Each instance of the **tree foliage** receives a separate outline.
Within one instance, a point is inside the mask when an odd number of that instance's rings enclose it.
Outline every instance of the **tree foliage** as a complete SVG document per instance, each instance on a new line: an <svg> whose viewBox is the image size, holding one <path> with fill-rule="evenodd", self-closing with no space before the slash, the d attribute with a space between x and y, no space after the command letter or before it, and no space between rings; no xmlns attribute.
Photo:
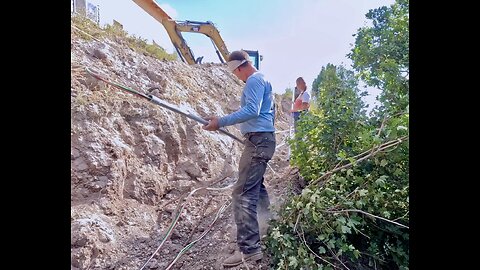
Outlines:
<svg viewBox="0 0 480 270"><path fill-rule="evenodd" d="M312 97L316 108L300 118L295 136L291 141L291 163L298 167L300 173L308 183L301 193L290 199L279 213L281 218L273 222L267 242L277 269L408 269L409 259L409 193L408 65L408 27L408 1L401 0L391 6L372 10L365 16L373 21L373 26L359 29L355 46L349 55L353 62L354 72L343 67L330 64L322 68L313 84ZM361 78L369 85L381 88L380 107L374 111L370 118L366 116L365 105L360 98L366 93L359 91L357 78Z"/></svg>
<svg viewBox="0 0 480 270"><path fill-rule="evenodd" d="M354 143L359 139L354 137L358 131L365 123L367 119L365 113L365 105L361 98L362 94L357 86L358 82L354 76L352 71L348 71L342 66L337 67L331 64L327 64L321 71L317 79L319 83L317 89L312 90L312 94L316 109L309 114L303 115L301 120L298 125L297 132L293 141L297 145L292 149L292 153L296 158L292 159L293 164L301 167L307 179L313 178L320 173L335 165L339 151L344 155L349 155L354 154ZM308 138L306 141L300 138Z"/></svg>
<svg viewBox="0 0 480 270"><path fill-rule="evenodd" d="M365 15L367 19L372 20L373 26L360 28L356 36L355 46L348 55L352 59L354 68L358 73L360 77L367 85L376 87L382 90L379 99L382 105L379 111L394 114L405 109L408 105L409 81L409 0L397 0L397 2L390 7L381 7L377 9L371 10Z"/></svg>
<svg viewBox="0 0 480 270"><path fill-rule="evenodd" d="M285 98L283 99L290 100L291 100L293 95L293 91L292 88L288 87L289 88L286 88L284 93L281 95Z"/></svg>

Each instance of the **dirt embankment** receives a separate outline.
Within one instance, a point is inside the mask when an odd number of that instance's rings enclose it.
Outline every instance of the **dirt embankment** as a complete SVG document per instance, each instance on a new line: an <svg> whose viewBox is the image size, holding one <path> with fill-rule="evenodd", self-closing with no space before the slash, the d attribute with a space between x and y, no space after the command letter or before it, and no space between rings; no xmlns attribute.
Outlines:
<svg viewBox="0 0 480 270"><path fill-rule="evenodd" d="M239 97L243 84L219 64L187 65L177 61L161 61L133 51L125 44L110 40L83 40L72 31L71 102L71 269L139 269L148 261L143 269L221 269L221 261L232 253L235 247L235 228L231 213L229 189L201 190L188 197L188 193L199 187L223 188L234 183L242 146L230 138L219 133L205 132L197 122L96 80L85 72L85 67L90 67L112 80L142 92L152 89L150 93L188 112L202 116L227 114L239 108ZM277 149L266 175L266 183L273 204L278 206L286 193L290 192L295 174L288 165L285 139L288 134L288 115L289 103L277 96ZM259 264L238 267L232 269L269 269L269 259L267 255ZM227 127L230 132L240 137L237 127ZM167 233L169 238L159 247Z"/></svg>

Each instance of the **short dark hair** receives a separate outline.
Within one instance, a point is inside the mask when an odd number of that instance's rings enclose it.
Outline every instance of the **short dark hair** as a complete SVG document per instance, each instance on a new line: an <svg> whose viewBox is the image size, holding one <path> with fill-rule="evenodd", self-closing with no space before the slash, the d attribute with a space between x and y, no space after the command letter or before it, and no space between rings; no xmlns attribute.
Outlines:
<svg viewBox="0 0 480 270"><path fill-rule="evenodd" d="M250 58L247 52L246 52L242 50L237 50L239 51L234 51L228 55L228 61L238 60L241 61L246 60L248 61L239 66L242 67L247 66L248 62L251 62Z"/></svg>

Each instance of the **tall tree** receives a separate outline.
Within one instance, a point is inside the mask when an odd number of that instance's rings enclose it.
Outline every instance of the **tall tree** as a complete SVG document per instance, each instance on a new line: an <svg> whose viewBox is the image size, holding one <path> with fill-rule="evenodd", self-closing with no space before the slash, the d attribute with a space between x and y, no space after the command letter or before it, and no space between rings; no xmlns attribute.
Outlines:
<svg viewBox="0 0 480 270"><path fill-rule="evenodd" d="M304 175L315 175L321 171L329 168L337 162L337 155L340 150L345 154L353 154L352 143L355 139L355 135L359 127L358 123L363 123L366 119L365 103L360 98L367 93L359 91L358 85L358 81L353 72L348 70L342 66L336 66L329 63L326 67L322 67L321 71L316 80L318 87L311 93L315 93L316 98L315 103L315 111L309 115L305 115L299 123L297 130L297 138L304 138L300 143L298 139L295 139L295 145L292 151L293 156L292 160L294 164L302 164L301 168L306 170ZM322 156L322 166L319 166L317 156ZM308 171L310 167L314 171Z"/></svg>
<svg viewBox="0 0 480 270"><path fill-rule="evenodd" d="M392 115L397 112L402 111L408 106L409 100L408 96L409 92L409 0L398 0L391 7L386 6L371 10L366 14L366 18L372 20L372 26L367 26L359 29L356 35L355 46L347 56L353 61L353 68L358 72L360 77L367 85L379 88L382 91L378 98L381 103L380 112L386 112Z"/></svg>

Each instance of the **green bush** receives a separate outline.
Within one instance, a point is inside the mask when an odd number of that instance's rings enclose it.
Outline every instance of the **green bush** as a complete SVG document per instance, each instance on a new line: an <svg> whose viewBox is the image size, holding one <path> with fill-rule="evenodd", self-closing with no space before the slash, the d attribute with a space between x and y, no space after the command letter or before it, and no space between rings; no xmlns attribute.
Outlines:
<svg viewBox="0 0 480 270"><path fill-rule="evenodd" d="M299 122L295 136L291 141L291 163L298 167L300 172L309 185L303 190L302 194L292 198L280 212L281 219L272 223L272 231L267 240L267 245L272 253L277 269L331 269L344 265L350 268L367 267L377 267L377 269L408 269L409 256L408 243L409 238L408 227L409 188L408 175L408 124L409 116L407 111L391 116L366 117L365 106L361 100L361 92L358 88L352 73L343 68L329 64L320 74L320 82L317 96L320 101L317 110L302 116Z"/></svg>
<svg viewBox="0 0 480 270"><path fill-rule="evenodd" d="M357 73L329 64L323 68L313 84L312 93L312 110L300 119L295 137L289 141L291 148L290 164L298 167L300 173L308 183L301 193L288 200L279 212L279 219L272 222L266 244L272 256L276 269L409 269L409 263L409 139L408 34L408 0L398 0L392 6L375 9L368 12L366 17L374 21L371 25L358 30L355 46L349 56ZM361 97L366 93L358 89L358 77L369 86L378 87L382 90L378 98L380 104L367 116Z"/></svg>

